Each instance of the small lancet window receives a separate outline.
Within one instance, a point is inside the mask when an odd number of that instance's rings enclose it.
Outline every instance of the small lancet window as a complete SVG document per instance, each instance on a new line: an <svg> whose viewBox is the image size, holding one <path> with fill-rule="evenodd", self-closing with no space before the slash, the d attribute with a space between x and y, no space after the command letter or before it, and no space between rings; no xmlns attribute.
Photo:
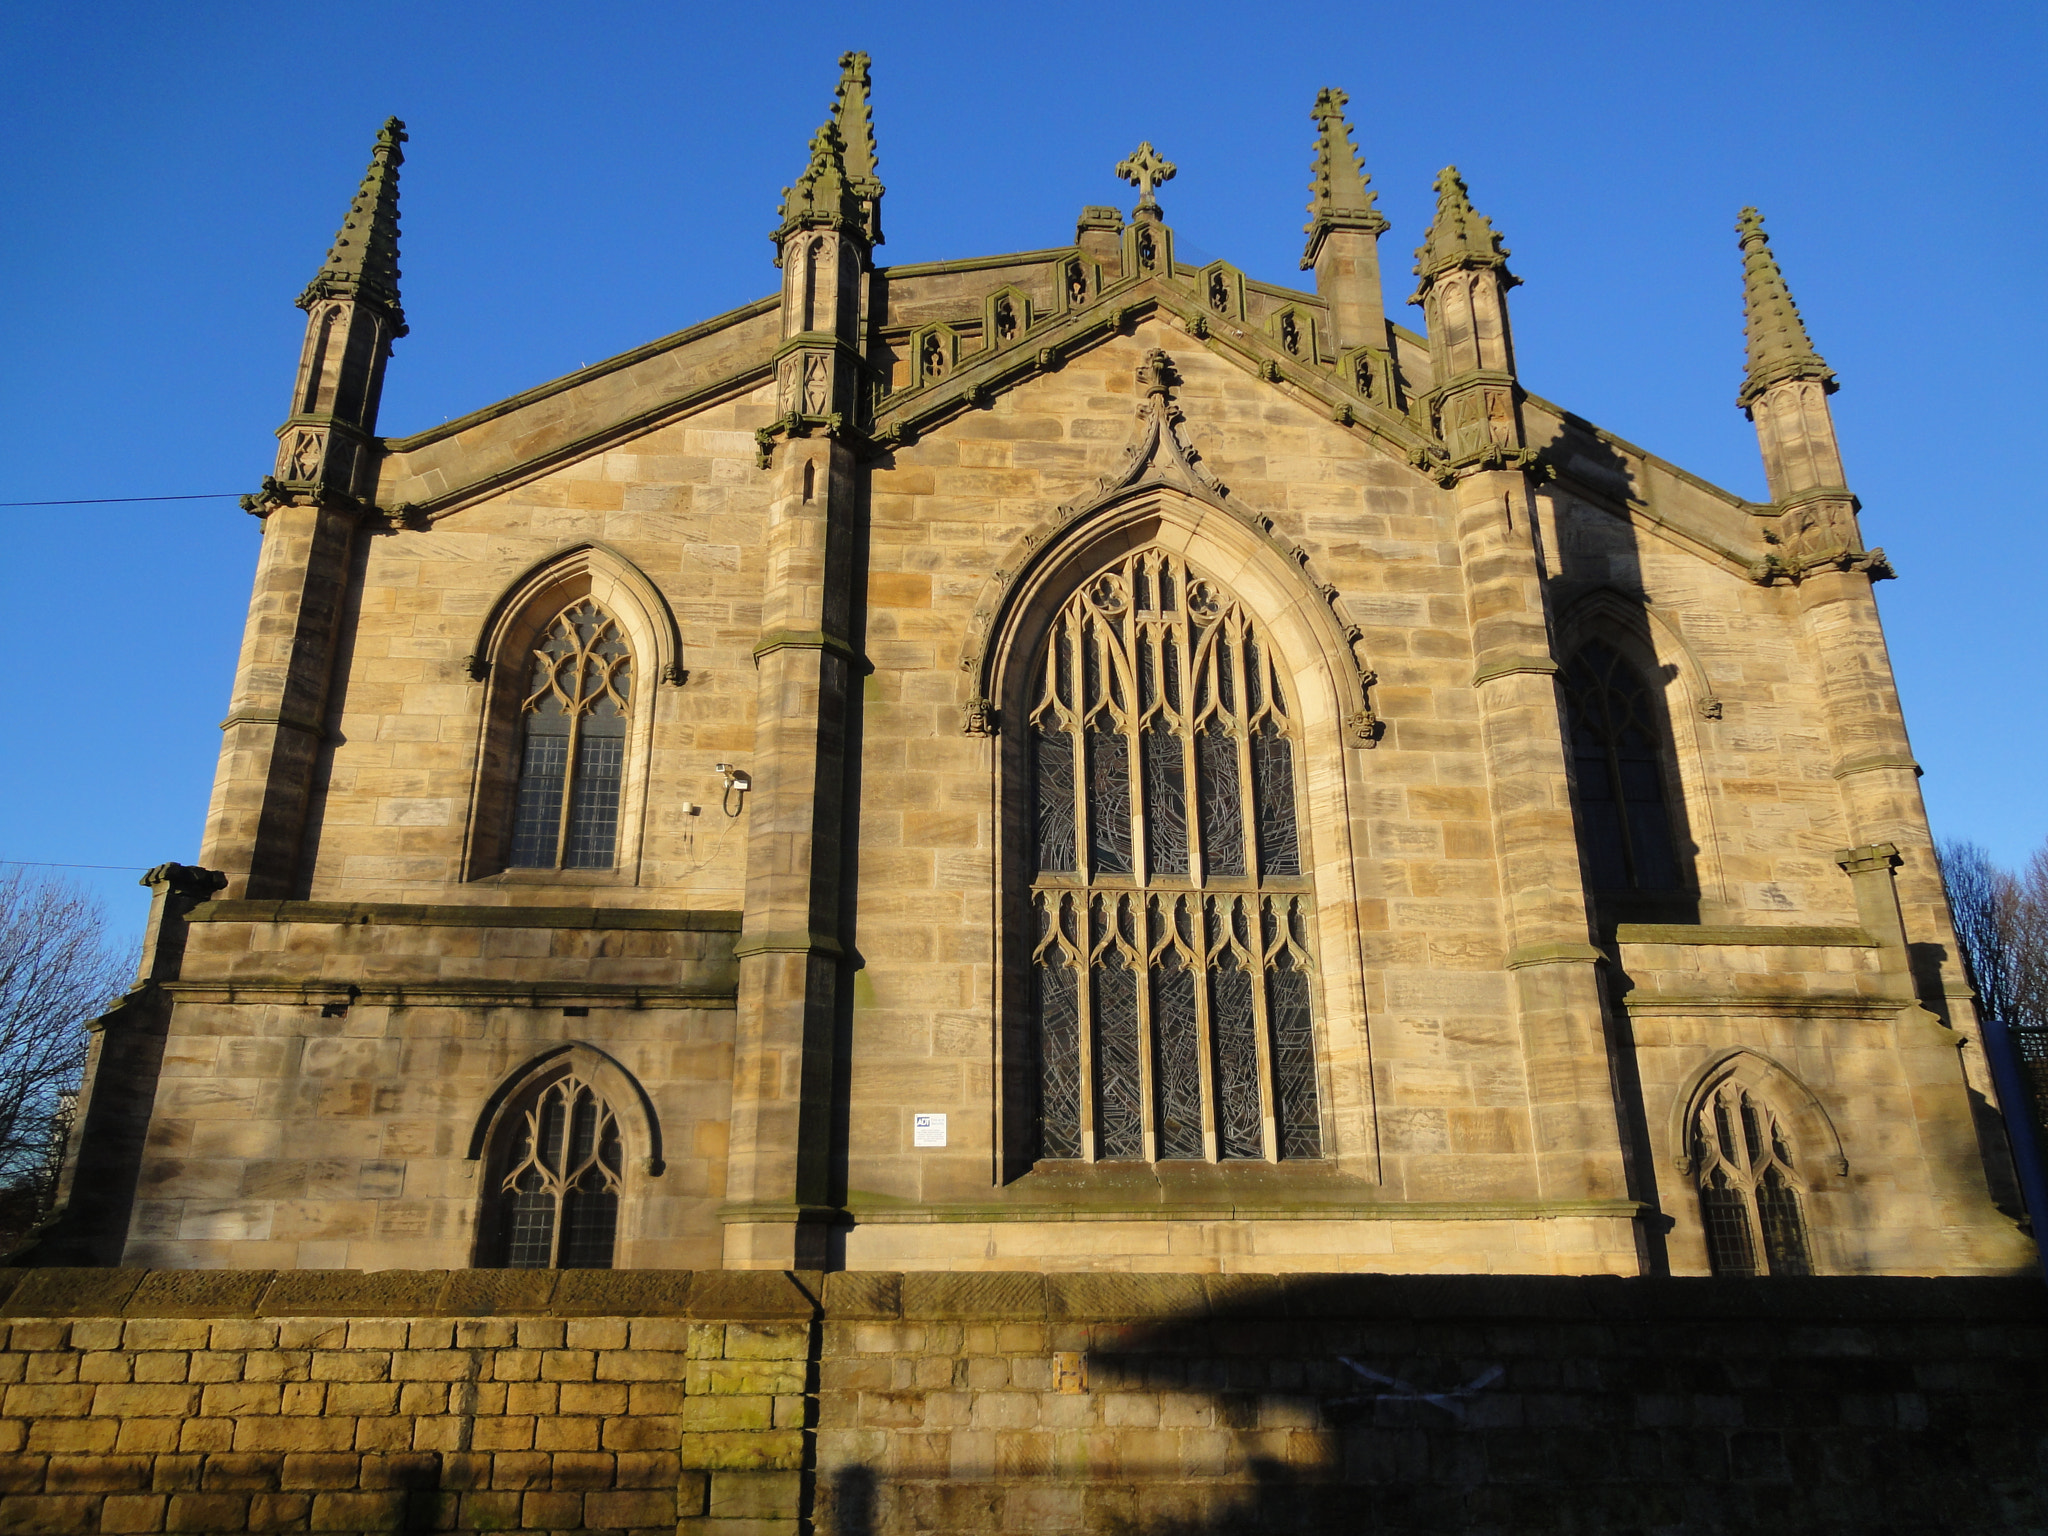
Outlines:
<svg viewBox="0 0 2048 1536"><path fill-rule="evenodd" d="M920 352L920 364L923 375L927 380L939 378L946 372L947 362L946 348L940 336L934 333L926 337Z"/></svg>
<svg viewBox="0 0 2048 1536"><path fill-rule="evenodd" d="M1208 286L1208 299L1211 309L1219 314L1226 314L1230 306L1230 293L1228 284L1223 273L1219 271L1211 274Z"/></svg>
<svg viewBox="0 0 2048 1536"><path fill-rule="evenodd" d="M1298 320L1291 311L1282 317L1280 332L1282 345L1290 355L1299 355L1301 350L1301 334Z"/></svg>
<svg viewBox="0 0 2048 1536"><path fill-rule="evenodd" d="M1014 340L1018 332L1018 321L1016 307L1008 296L998 297L995 306L995 328L998 340L1004 343Z"/></svg>
<svg viewBox="0 0 2048 1536"><path fill-rule="evenodd" d="M622 1159L621 1137L614 1112L594 1087L570 1070L544 1080L514 1103L502 1122L502 1145L492 1165L490 1193L496 1204L492 1259L499 1268L612 1268L618 1222Z"/></svg>
<svg viewBox="0 0 2048 1536"><path fill-rule="evenodd" d="M1680 890L1684 884L1676 856L1666 792L1662 733L1649 691L1638 672L1610 646L1595 640L1582 648L1563 672L1575 771L1575 795L1590 881L1596 890L1657 892Z"/></svg>
<svg viewBox="0 0 2048 1536"><path fill-rule="evenodd" d="M614 619L587 599L578 599L544 630L535 648L527 695L522 705L523 743L509 864L519 868L607 869L614 866L631 689L631 654Z"/></svg>
<svg viewBox="0 0 2048 1536"><path fill-rule="evenodd" d="M1078 307L1086 303L1088 295L1088 283L1084 268L1079 260L1073 260L1068 263L1066 274L1067 295L1070 306Z"/></svg>
<svg viewBox="0 0 2048 1536"><path fill-rule="evenodd" d="M1040 1156L1094 1160L1259 1160L1321 1158L1323 1149L1313 1018L1312 902L1299 833L1296 729L1270 646L1245 609L1216 583L1167 551L1148 549L1126 556L1084 585L1056 616L1038 659L1030 741L1034 874L1029 931L1032 1000L1038 1050Z"/></svg>
<svg viewBox="0 0 2048 1536"><path fill-rule="evenodd" d="M1703 1099L1692 1128L1694 1165L1698 1172L1702 1217L1712 1272L1721 1276L1806 1275L1811 1268L1790 1139L1771 1106L1732 1080L1724 1080Z"/></svg>

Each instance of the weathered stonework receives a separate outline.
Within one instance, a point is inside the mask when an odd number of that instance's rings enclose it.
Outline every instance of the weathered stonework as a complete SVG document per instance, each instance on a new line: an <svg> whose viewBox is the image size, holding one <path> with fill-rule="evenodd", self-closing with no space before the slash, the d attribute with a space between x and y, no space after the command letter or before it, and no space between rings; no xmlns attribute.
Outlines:
<svg viewBox="0 0 2048 1536"><path fill-rule="evenodd" d="M1775 1119L1803 1257L1823 1273L2012 1274L2030 1265L1870 587L1890 569L1861 539L1825 399L1831 387L1753 215L1742 224L1751 353L1741 404L1757 422L1774 500L1749 504L1521 389L1509 325L1507 250L1451 168L1416 263L1428 337L1386 319L1376 207L1334 91L1320 97L1305 292L1179 261L1155 190L1172 171L1147 144L1131 160L1138 210L1086 209L1070 246L952 262L885 267L866 57L847 55L835 107L776 223L776 294L422 434L376 435L382 368L405 324L395 285L398 124L387 127L344 240L308 295L308 337L276 473L250 501L265 534L200 870L163 875L143 983L103 1020L62 1213L27 1262L369 1271L510 1263L520 1118L557 1070L609 1116L607 1260L621 1268L1706 1274L1701 1096L1731 1083ZM1304 1065L1313 1157L1039 1157L1040 1041L1032 993L1038 647L1061 606L1133 550L1181 562L1255 618L1288 719L1285 821L1300 828L1296 868L1218 875L1204 898L1264 900L1282 879L1314 978ZM620 654L603 857L517 842L548 627L586 604ZM1626 812L1668 822L1665 876L1603 875L1573 668L1597 653L1640 679L1644 763ZM1278 1147L1279 1044L1270 1030L1250 1047L1266 1147ZM1138 1046L1125 1087L1156 1140L1165 1047ZM1214 1142L1221 1046L1200 1046Z"/></svg>
<svg viewBox="0 0 2048 1536"><path fill-rule="evenodd" d="M735 1536L1252 1531L1857 1531L2022 1533L2047 1519L2039 1457L2048 1337L2036 1281L1818 1279L1761 1281L887 1273L455 1272L336 1274L103 1270L0 1275L0 1531L32 1532L589 1531Z"/></svg>

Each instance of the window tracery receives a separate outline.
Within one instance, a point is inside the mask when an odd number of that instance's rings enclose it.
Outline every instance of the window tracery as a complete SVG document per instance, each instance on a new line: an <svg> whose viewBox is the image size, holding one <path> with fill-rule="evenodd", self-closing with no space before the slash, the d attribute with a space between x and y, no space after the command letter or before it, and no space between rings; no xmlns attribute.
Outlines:
<svg viewBox="0 0 2048 1536"><path fill-rule="evenodd" d="M504 1119L489 1192L496 1203L493 1262L511 1268L611 1268L617 1234L623 1153L616 1115L596 1089L573 1069L555 1074L527 1092Z"/></svg>
<svg viewBox="0 0 2048 1536"><path fill-rule="evenodd" d="M1685 885L1676 855L1666 794L1661 725L1646 684L1634 667L1610 646L1595 639L1580 649L1563 673L1574 764L1574 790L1591 885L1604 891L1675 891Z"/></svg>
<svg viewBox="0 0 2048 1536"><path fill-rule="evenodd" d="M1692 1127L1693 1152L1710 1264L1716 1276L1801 1275L1812 1273L1790 1138L1774 1108L1732 1079L1725 1079L1703 1097Z"/></svg>
<svg viewBox="0 0 2048 1536"><path fill-rule="evenodd" d="M1154 548L1127 555L1086 583L1055 616L1036 664L1029 750L1033 770L1031 996L1038 1040L1040 1156L1097 1160L1320 1158L1322 1151L1309 935L1313 913L1298 831L1297 733L1268 643L1246 610L1220 586L1173 554Z"/></svg>
<svg viewBox="0 0 2048 1536"><path fill-rule="evenodd" d="M606 869L614 866L631 690L632 656L615 620L586 597L573 603L545 628L535 645L527 692L521 706L523 738L509 865L520 868Z"/></svg>

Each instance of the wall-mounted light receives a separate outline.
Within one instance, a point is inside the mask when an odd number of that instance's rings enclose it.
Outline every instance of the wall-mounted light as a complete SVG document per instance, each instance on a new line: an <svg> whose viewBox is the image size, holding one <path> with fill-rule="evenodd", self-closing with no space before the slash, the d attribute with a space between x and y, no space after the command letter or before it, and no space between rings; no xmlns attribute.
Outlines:
<svg viewBox="0 0 2048 1536"><path fill-rule="evenodd" d="M736 818L744 808L745 795L751 788L750 774L727 763L717 763L715 769L721 777L723 788L722 806L727 816Z"/></svg>

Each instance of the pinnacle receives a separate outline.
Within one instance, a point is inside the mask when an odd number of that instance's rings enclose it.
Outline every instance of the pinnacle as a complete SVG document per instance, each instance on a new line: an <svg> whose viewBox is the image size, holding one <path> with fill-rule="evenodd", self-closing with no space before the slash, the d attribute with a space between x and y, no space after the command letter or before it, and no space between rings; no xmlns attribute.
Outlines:
<svg viewBox="0 0 2048 1536"><path fill-rule="evenodd" d="M1504 267L1509 252L1502 244L1502 237L1494 231L1489 220L1472 206L1467 187L1454 166L1447 166L1433 183L1438 194L1438 208L1421 247L1416 250L1415 274L1426 282L1437 273L1456 267Z"/></svg>
<svg viewBox="0 0 2048 1536"><path fill-rule="evenodd" d="M399 230L398 199L399 168L404 161L401 146L408 138L403 122L391 116L379 132L371 160L352 205L322 267L297 301L301 308L310 308L319 298L347 296L387 308L395 322L393 336L407 334L399 294L398 242Z"/></svg>
<svg viewBox="0 0 2048 1536"><path fill-rule="evenodd" d="M1312 267L1324 238L1335 228L1360 229L1376 235L1390 226L1375 205L1376 195L1369 187L1370 177L1363 172L1343 110L1349 99L1345 92L1332 88L1320 90L1310 117L1319 127L1311 184L1310 223L1303 228L1310 237L1301 265L1305 269Z"/></svg>
<svg viewBox="0 0 2048 1536"><path fill-rule="evenodd" d="M826 225L863 231L871 245L881 244L880 202L884 189L876 174L876 145L869 105L870 76L868 54L850 51L840 57L841 76L836 89L831 117L810 139L808 165L793 187L784 188L780 225L771 237L779 244L793 229Z"/></svg>
<svg viewBox="0 0 2048 1536"><path fill-rule="evenodd" d="M871 89L870 60L866 52L847 52L840 57L841 78L835 92L834 123L845 145L845 167L849 180L864 196L879 197L884 190L876 176L877 148L871 115L869 97Z"/></svg>
<svg viewBox="0 0 2048 1536"><path fill-rule="evenodd" d="M1743 252L1746 354L1746 377L1737 402L1746 407L1769 386L1788 379L1816 379L1832 390L1835 376L1814 349L1770 246L1761 213L1753 207L1742 210L1736 227Z"/></svg>

